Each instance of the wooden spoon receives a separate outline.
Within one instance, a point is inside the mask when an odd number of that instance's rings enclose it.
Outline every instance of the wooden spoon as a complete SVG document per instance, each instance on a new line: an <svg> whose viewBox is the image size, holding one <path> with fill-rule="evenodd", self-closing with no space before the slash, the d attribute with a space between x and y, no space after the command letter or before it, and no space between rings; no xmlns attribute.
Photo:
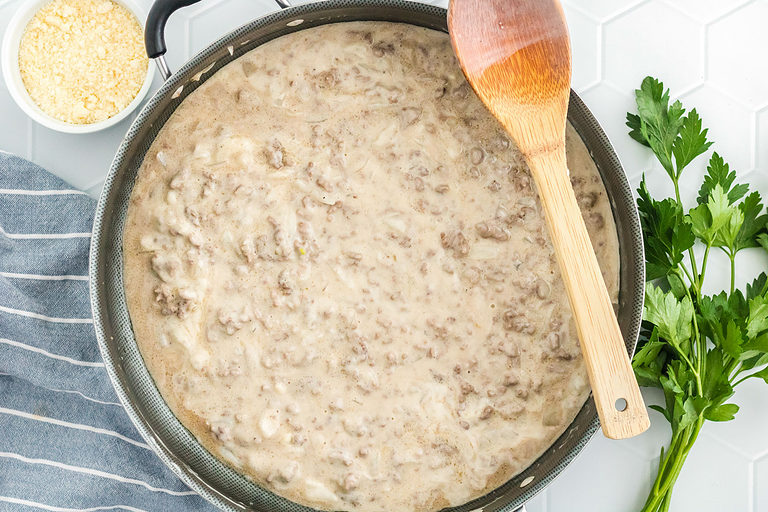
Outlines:
<svg viewBox="0 0 768 512"><path fill-rule="evenodd" d="M570 42L562 8L557 0L451 0L448 13L448 25L454 50L469 82L480 98L509 133L526 159L537 187L571 306L603 431L608 438L619 439L636 436L649 428L649 418L623 340L603 278L568 175L565 150L565 133L571 76Z"/></svg>

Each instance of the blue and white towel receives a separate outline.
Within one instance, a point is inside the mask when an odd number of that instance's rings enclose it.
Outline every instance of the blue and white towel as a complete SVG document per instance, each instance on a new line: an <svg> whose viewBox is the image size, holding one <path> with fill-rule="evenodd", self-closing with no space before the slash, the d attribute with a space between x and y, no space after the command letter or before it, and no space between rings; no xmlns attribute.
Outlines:
<svg viewBox="0 0 768 512"><path fill-rule="evenodd" d="M48 510L65 512L114 510L141 511L213 511L213 507L179 480L141 439L114 393L99 352L93 329L88 291L87 265L94 201L36 165L0 151L0 511Z"/></svg>

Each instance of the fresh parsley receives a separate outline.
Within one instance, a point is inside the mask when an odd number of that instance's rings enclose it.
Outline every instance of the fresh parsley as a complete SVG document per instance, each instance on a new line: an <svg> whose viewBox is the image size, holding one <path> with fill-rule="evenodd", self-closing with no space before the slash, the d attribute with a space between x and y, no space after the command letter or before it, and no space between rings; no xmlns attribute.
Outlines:
<svg viewBox="0 0 768 512"><path fill-rule="evenodd" d="M743 292L735 287L735 266L738 253L747 248L762 247L768 252L768 217L759 192L749 193L749 185L736 182L736 174L717 152L712 154L695 206L687 210L681 201L679 182L684 169L712 146L701 119L695 109L687 113L680 101L670 102L670 93L659 80L647 76L635 92L638 112L626 114L630 137L651 149L674 184L675 197L655 200L648 191L644 176L638 191L638 205L644 238L648 280L640 347L633 359L633 366L640 385L661 388L665 398L665 406L650 406L665 417L671 426L672 436L668 448L662 448L658 472L642 512L664 512L669 511L673 488L687 456L705 421L728 421L733 419L740 407L730 402L737 384L754 377L768 382L768 280L763 272ZM710 254L713 249L723 251L730 261L730 291L708 296L702 292ZM693 250L695 244L703 244L703 257L699 266Z"/></svg>

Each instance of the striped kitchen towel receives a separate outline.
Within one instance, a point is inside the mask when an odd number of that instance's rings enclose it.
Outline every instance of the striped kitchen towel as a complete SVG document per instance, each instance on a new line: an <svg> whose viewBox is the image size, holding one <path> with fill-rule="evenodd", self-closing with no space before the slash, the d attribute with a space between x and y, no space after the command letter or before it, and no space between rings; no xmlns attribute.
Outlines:
<svg viewBox="0 0 768 512"><path fill-rule="evenodd" d="M211 511L214 507L184 485L143 442L116 397L102 362L93 330L88 292L87 262L94 201L36 165L0 151L0 511L46 510L51 511Z"/></svg>

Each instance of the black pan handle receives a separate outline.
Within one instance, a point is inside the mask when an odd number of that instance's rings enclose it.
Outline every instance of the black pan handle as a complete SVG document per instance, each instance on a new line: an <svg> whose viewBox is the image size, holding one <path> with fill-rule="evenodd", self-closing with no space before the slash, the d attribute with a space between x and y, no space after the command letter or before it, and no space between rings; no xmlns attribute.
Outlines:
<svg viewBox="0 0 768 512"><path fill-rule="evenodd" d="M173 12L179 9L196 3L201 0L155 0L148 14L145 29L145 45L148 57L154 59L164 55L167 51L164 32L167 21Z"/></svg>
<svg viewBox="0 0 768 512"><path fill-rule="evenodd" d="M147 54L150 59L154 59L164 80L166 80L171 76L171 72L165 60L164 56L167 50L166 46L164 33L166 24L170 16L177 10L199 2L201 0L155 0L148 14L145 29L145 45ZM288 0L275 0L279 7L283 9L291 6Z"/></svg>

